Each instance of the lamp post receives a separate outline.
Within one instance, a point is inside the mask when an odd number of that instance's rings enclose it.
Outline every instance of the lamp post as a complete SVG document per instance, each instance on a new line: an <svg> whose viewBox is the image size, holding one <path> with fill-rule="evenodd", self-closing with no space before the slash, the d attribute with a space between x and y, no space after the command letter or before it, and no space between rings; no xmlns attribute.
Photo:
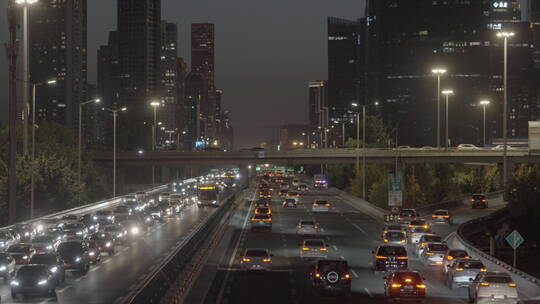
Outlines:
<svg viewBox="0 0 540 304"><path fill-rule="evenodd" d="M29 88L30 83L29 80L29 24L28 7L36 3L39 0L16 0L15 2L23 7L23 73L22 77L23 81L23 89L22 87L23 94L22 99L23 107L22 111L23 121L23 149L24 155L28 155L28 121L29 117L28 113L29 109Z"/></svg>
<svg viewBox="0 0 540 304"><path fill-rule="evenodd" d="M508 96L507 83L508 61L508 38L512 37L516 34L513 32L503 32L505 31L497 33L497 37L504 39L504 73L503 78L504 86L503 91L504 91L503 114L503 175L503 186L506 190L508 180L507 163L507 102Z"/></svg>
<svg viewBox="0 0 540 304"><path fill-rule="evenodd" d="M449 96L454 94L454 91L449 89L445 89L447 90L443 90L441 93L445 95L446 99L446 103L445 116L446 114L445 121L445 146L448 150L449 144L449 100Z"/></svg>
<svg viewBox="0 0 540 304"><path fill-rule="evenodd" d="M149 102L153 109L153 117L154 119L152 127L152 151L155 152L156 148L156 143L157 123L157 109L160 105L161 104L157 101L156 101ZM155 167L156 166L152 165L152 185L156 184L155 183Z"/></svg>
<svg viewBox="0 0 540 304"><path fill-rule="evenodd" d="M480 105L482 105L483 109L483 145L485 148L486 142L486 106L490 104L490 101L488 100L482 100L481 102L480 100Z"/></svg>
<svg viewBox="0 0 540 304"><path fill-rule="evenodd" d="M306 136L307 138L307 148L310 149L311 149L310 137L310 133L308 132L304 132L303 131L302 136Z"/></svg>
<svg viewBox="0 0 540 304"><path fill-rule="evenodd" d="M448 71L444 68L439 68L441 67L432 69L432 73L436 75L437 77L437 125L436 130L437 134L436 138L437 144L437 148L440 148L440 104L441 84L441 76L447 72Z"/></svg>
<svg viewBox="0 0 540 304"><path fill-rule="evenodd" d="M102 110L110 111L113 115L113 197L116 197L116 134L116 124L118 113L118 112L125 111L127 110L126 106L118 109L105 108L102 108Z"/></svg>
<svg viewBox="0 0 540 304"><path fill-rule="evenodd" d="M95 98L90 100L79 103L79 110L78 131L78 182L81 183L81 178L82 146L82 114L83 106L92 103L98 104L102 101L98 98Z"/></svg>
<svg viewBox="0 0 540 304"><path fill-rule="evenodd" d="M363 141L362 148L363 155L362 164L362 181L363 185L362 190L362 197L365 201L366 179L366 105L362 105L362 123L363 127L362 134ZM359 138L360 134L359 129L360 111L357 111L357 132L356 147L357 151L359 150ZM356 169L358 175L359 169L359 153L357 152L356 155ZM351 105L354 107L359 107L358 103L352 103Z"/></svg>
<svg viewBox="0 0 540 304"><path fill-rule="evenodd" d="M34 217L35 193L35 151L35 130L36 126L35 123L36 117L35 119L36 99L36 86L40 86L45 84L50 85L56 84L56 80L50 80L45 82L39 83L32 83L32 119L31 154L31 182L30 205L30 218L33 219Z"/></svg>

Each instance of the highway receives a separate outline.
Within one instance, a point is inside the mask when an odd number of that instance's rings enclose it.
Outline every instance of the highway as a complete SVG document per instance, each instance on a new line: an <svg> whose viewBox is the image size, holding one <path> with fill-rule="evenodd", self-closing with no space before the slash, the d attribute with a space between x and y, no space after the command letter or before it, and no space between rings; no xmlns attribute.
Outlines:
<svg viewBox="0 0 540 304"><path fill-rule="evenodd" d="M295 234L295 227L299 219L315 219L323 228L322 237L331 246L329 258L344 259L348 261L352 276L352 290L351 303L387 303L383 296L383 275L374 275L371 266L374 258L371 252L379 244L383 225L382 218L375 218L363 209L361 200L352 200L333 189L323 191L309 192L302 197L298 209L283 209L275 195L271 205L273 212L273 228L271 232L250 232L248 218L252 208L249 201L239 208L230 224L222 244L208 262L187 299L186 303L323 303L337 303L335 298L313 295L309 280L310 263L300 260L298 243L302 239ZM442 272L434 267L424 267L413 254L409 253L411 269L417 270L427 279L427 303L467 303L467 289L450 290L444 283ZM246 273L240 270L240 258L245 248L267 248L274 254L271 272L258 274ZM470 219L486 215L503 206L501 198L490 201L490 208L486 210L473 210L467 206L459 207L451 211L454 217L454 225L450 227L443 225L435 225L433 229L436 233L444 237L455 231L460 224ZM327 213L314 213L305 207L316 198L331 200L334 209ZM522 290L520 285L519 294L538 294L537 291Z"/></svg>
<svg viewBox="0 0 540 304"><path fill-rule="evenodd" d="M10 287L8 282L4 281L0 283L0 295L3 303L68 303L78 304L83 303L104 304L117 303L141 280L160 263L163 258L190 232L190 228L196 223L216 210L212 208L198 208L195 204L184 209L180 215L170 216L162 223L157 223L138 239L124 245L117 245L115 254L109 258L105 253L100 263L91 266L90 271L82 277L78 272L67 272L66 281L57 288L57 298L27 297L22 300L12 300L10 293Z"/></svg>

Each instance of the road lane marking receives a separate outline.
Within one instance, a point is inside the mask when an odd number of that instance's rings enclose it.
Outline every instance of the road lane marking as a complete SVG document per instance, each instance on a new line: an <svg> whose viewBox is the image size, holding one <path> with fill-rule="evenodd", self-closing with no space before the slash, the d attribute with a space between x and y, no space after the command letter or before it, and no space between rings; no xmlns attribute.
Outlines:
<svg viewBox="0 0 540 304"><path fill-rule="evenodd" d="M353 270L351 270L351 272L355 278L359 278L359 275Z"/></svg>
<svg viewBox="0 0 540 304"><path fill-rule="evenodd" d="M71 288L73 288L73 286L66 286L56 291L61 293Z"/></svg>
<svg viewBox="0 0 540 304"><path fill-rule="evenodd" d="M372 298L373 298L373 296L369 290L368 288L364 288L364 289L368 295Z"/></svg>
<svg viewBox="0 0 540 304"><path fill-rule="evenodd" d="M357 229L363 233L363 234L367 235L367 234L361 227L354 223L352 225Z"/></svg>
<svg viewBox="0 0 540 304"><path fill-rule="evenodd" d="M108 259L104 261L103 260L103 264L105 264L111 261L112 260Z"/></svg>
<svg viewBox="0 0 540 304"><path fill-rule="evenodd" d="M95 271L100 268L100 266L96 266L92 268L91 267L90 272L91 272Z"/></svg>

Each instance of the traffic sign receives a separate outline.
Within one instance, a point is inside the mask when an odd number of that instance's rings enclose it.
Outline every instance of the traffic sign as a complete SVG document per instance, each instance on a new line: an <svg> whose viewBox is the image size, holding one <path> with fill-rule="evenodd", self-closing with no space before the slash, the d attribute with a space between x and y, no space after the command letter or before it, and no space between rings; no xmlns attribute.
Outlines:
<svg viewBox="0 0 540 304"><path fill-rule="evenodd" d="M506 238L506 240L513 249L515 249L519 247L524 241L524 239L517 230L514 230L513 232L509 234Z"/></svg>
<svg viewBox="0 0 540 304"><path fill-rule="evenodd" d="M401 173L396 174L398 175L390 174L388 176L388 205L391 206L402 206L403 197L402 188L402 177Z"/></svg>

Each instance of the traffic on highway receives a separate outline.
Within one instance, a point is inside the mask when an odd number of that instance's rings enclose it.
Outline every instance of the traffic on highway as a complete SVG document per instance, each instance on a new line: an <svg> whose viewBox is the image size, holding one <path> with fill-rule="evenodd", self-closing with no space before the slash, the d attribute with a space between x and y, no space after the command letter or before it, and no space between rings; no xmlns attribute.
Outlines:
<svg viewBox="0 0 540 304"><path fill-rule="evenodd" d="M419 214L415 209L402 209L398 216L374 219L354 201L340 194L339 190L320 187L321 175L314 180L305 176L273 172L260 175L250 189L252 196L238 211L236 220L230 224L234 231L221 256L213 282L206 286L200 282L193 285L200 289L194 291L188 302L213 303L382 303L408 301L427 303L519 303L522 290L508 273L488 268L481 260L473 258L466 250L451 247L445 240L460 224L475 217L484 216L491 210L483 208L477 211L474 197L468 205L449 210L439 208L428 214ZM497 198L490 201L490 208L497 209L503 206L502 200ZM198 279L209 281L207 276Z"/></svg>

